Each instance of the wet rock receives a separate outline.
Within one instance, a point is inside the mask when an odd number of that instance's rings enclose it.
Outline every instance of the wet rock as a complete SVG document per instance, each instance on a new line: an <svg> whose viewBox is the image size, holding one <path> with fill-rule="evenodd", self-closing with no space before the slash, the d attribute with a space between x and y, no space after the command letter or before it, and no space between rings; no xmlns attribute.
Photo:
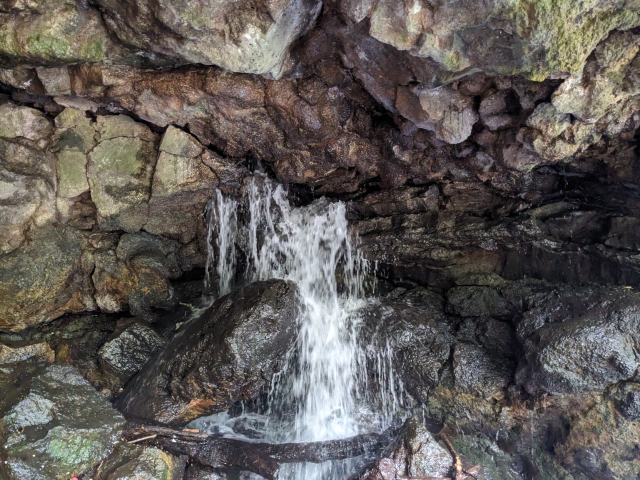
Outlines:
<svg viewBox="0 0 640 480"><path fill-rule="evenodd" d="M22 247L2 257L0 264L0 308L3 313L0 322L0 330L20 331L30 326L45 323L68 312L79 312L95 308L89 277L91 266L83 262L82 251L85 240L76 230L68 229L41 228L37 232L37 236Z"/></svg>
<svg viewBox="0 0 640 480"><path fill-rule="evenodd" d="M55 119L58 154L57 152L58 163L57 167L58 185L57 196L65 198L73 198L89 191L89 186L86 167L87 163L87 155L96 145L96 133L95 124L81 111L66 107Z"/></svg>
<svg viewBox="0 0 640 480"><path fill-rule="evenodd" d="M588 7L564 3L551 5L526 1L509 4L499 3L479 4L473 1L452 4L441 2L380 1L375 5L368 0L343 0L340 7L355 21L361 21L365 16L370 18L369 35L398 49L410 51L413 55L433 58L443 69L459 72L469 69L478 69L493 74L509 74L522 73L538 80L560 72L578 73L595 47L611 30L632 28L640 22L637 9L628 9L624 3L596 2ZM590 15L589 26L582 21L585 14Z"/></svg>
<svg viewBox="0 0 640 480"><path fill-rule="evenodd" d="M462 286L455 287L447 291L447 298L446 311L449 313L462 316L478 316L509 317L516 309L497 289L487 286Z"/></svg>
<svg viewBox="0 0 640 480"><path fill-rule="evenodd" d="M640 48L640 40L631 32L614 32L596 48L595 58L586 66L582 75L567 79L553 95L552 103L560 112L573 115L583 122L591 124L595 123L604 116L608 108L615 108L628 97L639 93L640 84L634 76L629 76L635 67L633 62Z"/></svg>
<svg viewBox="0 0 640 480"><path fill-rule="evenodd" d="M184 474L186 461L184 458L179 458L156 448L125 444L124 443L117 446L109 457L104 460L99 467L95 479L99 480L149 480L153 479L170 480L181 480Z"/></svg>
<svg viewBox="0 0 640 480"><path fill-rule="evenodd" d="M173 0L163 0L156 8L143 2L136 2L134 10L121 2L110 0L100 0L107 24L123 42L149 51L171 56L181 63L195 63L220 66L226 70L259 74L269 73L276 77L280 75L290 44L314 22L320 10L321 3L315 0L291 0L280 2L245 1L231 5L221 1L216 1L204 7Z"/></svg>
<svg viewBox="0 0 640 480"><path fill-rule="evenodd" d="M45 340L55 352L55 358L57 363L74 366L98 391L112 385L106 381L104 373L99 364L97 353L100 347L107 341L109 337L117 328L116 318L103 314L96 314L92 315L75 315L67 316L35 329L22 332L30 341Z"/></svg>
<svg viewBox="0 0 640 480"><path fill-rule="evenodd" d="M50 120L41 112L35 109L26 107L18 106L11 103L0 105L0 118L2 118L2 122L0 126L0 137L7 139L15 139L24 138L32 141L39 147L44 147L49 143L52 132L52 126Z"/></svg>
<svg viewBox="0 0 640 480"><path fill-rule="evenodd" d="M51 223L55 218L55 161L52 155L43 149L51 142L52 124L40 111L30 108L17 106L12 103L0 104L0 222L3 226L0 232L0 254L10 252L22 244L26 238L28 230Z"/></svg>
<svg viewBox="0 0 640 480"><path fill-rule="evenodd" d="M37 343L29 345L12 347L7 345L0 344L0 364L8 364L20 362L29 359L34 359L45 362L52 363L55 358L55 353L47 343Z"/></svg>
<svg viewBox="0 0 640 480"><path fill-rule="evenodd" d="M438 384L440 371L450 355L450 348L453 341L449 324L443 310L443 298L437 294L423 289L415 289L397 299L387 299L368 308L365 314L366 329L362 332L364 337L371 339L376 347L375 353L383 358L387 351L391 352L394 369L401 375L403 384L408 391L422 399L426 397L430 389Z"/></svg>
<svg viewBox="0 0 640 480"><path fill-rule="evenodd" d="M516 119L510 114L512 109L511 103L510 92L508 91L499 90L486 96L480 103L479 114L483 124L487 126L492 131L512 126Z"/></svg>
<svg viewBox="0 0 640 480"><path fill-rule="evenodd" d="M73 0L58 1L54 0L38 0L27 4L11 0L0 7L0 56L3 60L0 64L9 66L22 64L41 65L72 64L82 62L100 62L105 58L110 47L111 43L97 11Z"/></svg>
<svg viewBox="0 0 640 480"><path fill-rule="evenodd" d="M105 370L116 377L120 384L124 385L134 374L138 372L151 357L167 342L151 328L142 324L136 323L126 329L114 338L105 343L98 352L99 361Z"/></svg>
<svg viewBox="0 0 640 480"><path fill-rule="evenodd" d="M109 454L119 436L125 421L123 417L81 377L75 369L69 366L51 365L43 370L29 382L16 388L18 392L3 401L1 410L4 415L0 423L2 427L3 456L5 460L0 468L8 479L32 478L36 480L53 478L62 479L80 475L94 466Z"/></svg>
<svg viewBox="0 0 640 480"><path fill-rule="evenodd" d="M487 351L496 353L502 357L516 358L518 351L518 342L513 327L510 322L497 320L492 318L466 317L458 326L455 334L457 339L464 342L484 347Z"/></svg>
<svg viewBox="0 0 640 480"><path fill-rule="evenodd" d="M532 114L528 118L526 122L529 127L537 129L547 138L555 138L561 135L571 124L570 115L558 112L552 104L548 103L541 103L536 108Z"/></svg>
<svg viewBox="0 0 640 480"><path fill-rule="evenodd" d="M109 248L95 254L95 269L91 277L96 289L96 301L101 310L108 312L116 312L128 308L134 313L153 319L151 307L168 309L172 307L176 301L174 289L169 279L179 277L182 272L178 258L178 243L171 240L141 232L134 234L125 234L119 239L117 246L112 244Z"/></svg>
<svg viewBox="0 0 640 480"><path fill-rule="evenodd" d="M210 165L215 156L192 136L174 127L170 126L165 133L160 144L158 158L154 173L150 199L148 219L144 226L145 230L151 233L178 239L183 243L187 243L195 238L198 230L201 226L205 206L219 182Z"/></svg>
<svg viewBox="0 0 640 480"><path fill-rule="evenodd" d="M636 251L640 250L640 243L635 232L639 231L640 227L640 219L632 217L617 217L611 219L611 226L605 244L617 248L622 248Z"/></svg>
<svg viewBox="0 0 640 480"><path fill-rule="evenodd" d="M454 348L452 368L455 388L462 392L486 398L490 398L494 396L499 396L512 381L514 372L514 364L502 356L491 353L482 348L463 343L457 343Z"/></svg>
<svg viewBox="0 0 640 480"><path fill-rule="evenodd" d="M636 452L635 439L640 433L640 424L636 421L630 421L617 414L612 402L597 398L592 404L579 413L571 423L571 428L565 441L555 447L556 453L563 463L568 466L579 475L583 475L589 478L632 478L637 474L640 464Z"/></svg>
<svg viewBox="0 0 640 480"><path fill-rule="evenodd" d="M518 382L532 394L549 393L578 393L592 391L602 391L612 384L635 377L640 360L636 352L638 337L638 310L640 302L637 292L628 289L602 288L575 288L561 293L559 297L525 313L518 330L525 352L526 361L519 367Z"/></svg>
<svg viewBox="0 0 640 480"><path fill-rule="evenodd" d="M640 421L640 384L636 383L625 383L612 390L609 395L612 398L617 409L625 418L631 421Z"/></svg>
<svg viewBox="0 0 640 480"><path fill-rule="evenodd" d="M433 123L437 138L451 144L461 143L471 135L473 125L478 121L479 117L473 106L472 98L467 97L448 87L440 87L432 90L424 90L419 94L420 104L425 112L427 121Z"/></svg>
<svg viewBox="0 0 640 480"><path fill-rule="evenodd" d="M67 95L71 94L71 81L67 67L54 67L50 68L44 67L36 67L36 70L38 78L42 84L46 93L52 95Z"/></svg>
<svg viewBox="0 0 640 480"><path fill-rule="evenodd" d="M453 459L448 450L431 435L428 430L415 419L411 419L403 426L404 430L397 443L393 445L385 452L384 457L375 464L365 468L358 478L362 480L398 480L403 478L444 477L448 476L453 466Z"/></svg>
<svg viewBox="0 0 640 480"><path fill-rule="evenodd" d="M109 117L99 117L97 123L98 130L100 134L100 143L90 152L87 170L92 199L97 208L99 225L106 230L116 230L121 229L131 233L139 231L146 222L148 209L147 203L150 197L153 172L156 162L156 136L145 125L133 121L130 117L121 115Z"/></svg>
<svg viewBox="0 0 640 480"><path fill-rule="evenodd" d="M481 480L496 480L505 478L522 479L526 478L523 471L521 462L517 457L515 458L495 444L494 440L484 435L480 434L472 435L467 434L465 435L460 435L450 438L451 444L462 459L463 470L469 471L475 466L479 466L480 470L473 476ZM559 473L558 469L553 474ZM558 477L561 478L572 478L570 477Z"/></svg>
<svg viewBox="0 0 640 480"><path fill-rule="evenodd" d="M268 383L273 374L283 367L286 355L297 337L296 320L297 316L296 291L292 284L277 280L250 284L216 301L213 306L199 317L189 321L157 357L146 366L127 386L117 405L126 413L144 419L151 419L174 425L181 425L199 416L224 411L235 401L255 398Z"/></svg>
<svg viewBox="0 0 640 480"><path fill-rule="evenodd" d="M227 478L226 474L222 473L217 473L210 469L206 469L195 464L191 464L187 469L186 473L185 480L226 480Z"/></svg>

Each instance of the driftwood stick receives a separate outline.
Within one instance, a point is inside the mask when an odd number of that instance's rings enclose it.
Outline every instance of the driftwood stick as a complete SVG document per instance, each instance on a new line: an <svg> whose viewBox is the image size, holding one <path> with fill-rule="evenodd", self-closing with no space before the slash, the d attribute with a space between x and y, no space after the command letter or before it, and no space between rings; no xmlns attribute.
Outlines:
<svg viewBox="0 0 640 480"><path fill-rule="evenodd" d="M134 438L139 436L154 435L165 437L171 437L191 441L205 441L211 436L204 433L195 433L191 431L174 429L167 427L148 425L144 425L130 422L125 429L123 435L126 438Z"/></svg>
<svg viewBox="0 0 640 480"><path fill-rule="evenodd" d="M455 470L454 477L455 480L462 480L467 477L463 473L462 463L460 457L449 440L443 432L440 432L439 436L449 451L454 461L454 466Z"/></svg>

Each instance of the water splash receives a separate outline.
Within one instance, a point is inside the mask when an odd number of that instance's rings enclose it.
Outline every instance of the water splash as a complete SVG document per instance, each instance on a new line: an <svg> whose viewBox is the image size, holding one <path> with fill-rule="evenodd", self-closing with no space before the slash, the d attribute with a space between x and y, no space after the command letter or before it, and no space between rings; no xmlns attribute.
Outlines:
<svg viewBox="0 0 640 480"><path fill-rule="evenodd" d="M349 231L345 205L322 198L305 207L292 207L285 190L262 176L257 176L248 183L245 191L248 217L245 227L239 228L237 216L238 203L217 193L210 211L210 232L215 229L216 249L208 256L207 273L213 272L214 262L219 280L219 291L222 295L230 290L235 273L235 242L246 252L245 281L253 281L277 278L294 282L298 286L300 304L299 337L285 368L273 378L266 417L251 413L231 419L227 414L203 418L194 423L197 427L230 435L230 431L240 422L251 425L254 437L276 443L327 440L347 437L361 433L386 428L401 405L399 385L394 376L389 345L381 351L358 346L358 334L362 324L361 310L367 305L365 291L373 287L368 263L363 257ZM299 464L287 466L279 476L283 479L312 479L346 478L353 468L352 461L318 464ZM374 380L376 388L369 384L369 378Z"/></svg>

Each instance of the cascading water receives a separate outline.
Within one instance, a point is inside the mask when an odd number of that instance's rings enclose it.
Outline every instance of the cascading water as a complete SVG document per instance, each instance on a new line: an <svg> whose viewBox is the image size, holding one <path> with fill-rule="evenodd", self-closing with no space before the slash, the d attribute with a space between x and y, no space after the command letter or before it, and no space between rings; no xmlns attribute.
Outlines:
<svg viewBox="0 0 640 480"><path fill-rule="evenodd" d="M209 210L210 228L210 244L215 230L216 249L209 252L206 285L211 289L214 262L220 295L230 291L236 270L234 243L238 244L247 255L245 281L253 281L277 278L292 281L297 285L300 299L299 336L295 351L291 352L286 368L274 377L265 416L245 414L242 419L249 420L262 439L273 443L328 440L348 437L366 431L380 430L386 427L400 404L390 360L391 350L368 355L374 359L374 376L379 382L377 390L367 384L367 350L358 345L358 330L361 325L360 310L366 305L365 284L370 269L350 237L344 203L321 199L305 207L292 207L283 188L260 176L256 176L246 188L248 224L244 230L237 227L237 202L217 193ZM296 464L288 466L279 476L284 479L313 479L346 478L353 466L349 460L318 465ZM220 428L222 424L231 425L239 421L226 415L198 419L192 425L203 429ZM378 404L378 411L371 413L373 404ZM372 390L377 391L378 399L372 398Z"/></svg>
<svg viewBox="0 0 640 480"><path fill-rule="evenodd" d="M214 265L218 278L217 297L222 296L230 292L235 273L235 239L237 228L237 202L231 199L225 199L220 191L216 189L215 196L215 201L210 202L207 211L207 219L209 225L207 239L207 259L205 271L204 294L205 298L211 298L214 293L212 281ZM211 225L216 225L218 232L216 239L216 248L213 247L213 236L214 230Z"/></svg>

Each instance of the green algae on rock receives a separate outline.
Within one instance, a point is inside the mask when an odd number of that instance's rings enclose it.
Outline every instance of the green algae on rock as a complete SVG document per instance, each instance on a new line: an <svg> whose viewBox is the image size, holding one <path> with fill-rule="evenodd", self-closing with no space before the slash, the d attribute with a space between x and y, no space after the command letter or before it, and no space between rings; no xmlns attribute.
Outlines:
<svg viewBox="0 0 640 480"><path fill-rule="evenodd" d="M74 0L38 0L25 4L21 2L9 2L10 7L6 11L0 6L0 66L29 65L49 65L54 66L84 62L100 62L104 60L112 44L98 12Z"/></svg>
<svg viewBox="0 0 640 480"><path fill-rule="evenodd" d="M24 393L22 399L12 397L13 405L2 405L2 411L7 412L0 421L0 429L3 446L0 456L3 461L0 469L9 480L29 478L36 480L63 480L80 475L93 467L111 452L124 424L124 419L72 366L52 365L41 370L24 388L19 387Z"/></svg>

